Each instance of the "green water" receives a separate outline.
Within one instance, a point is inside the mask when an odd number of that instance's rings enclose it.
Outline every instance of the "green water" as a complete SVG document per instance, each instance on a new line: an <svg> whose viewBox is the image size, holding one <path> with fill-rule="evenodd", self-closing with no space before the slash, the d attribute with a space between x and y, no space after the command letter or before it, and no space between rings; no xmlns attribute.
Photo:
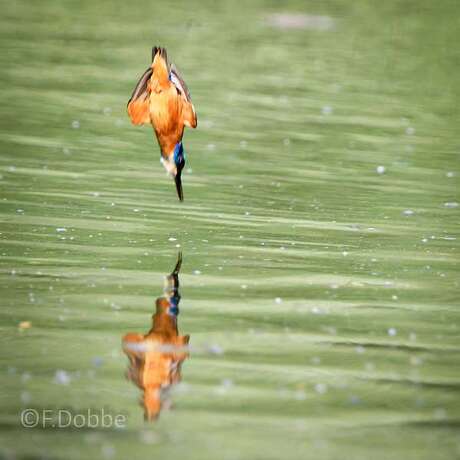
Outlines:
<svg viewBox="0 0 460 460"><path fill-rule="evenodd" d="M1 293L0 456L6 458L97 459L155 458L216 459L451 459L460 457L459 175L460 9L457 1L411 1L203 2L14 1L1 3L0 144ZM179 248L183 253L179 331L190 336L190 357L182 364L182 382L171 390L172 409L162 411L157 423L145 423L139 400L142 391L124 377L128 362L120 346L126 332L147 333L165 275L173 270ZM165 45L188 83L198 116L198 130L187 130L184 141L189 163L183 177L185 203L178 203L173 182L165 176L151 127L132 127L124 109L136 81L148 65L152 45ZM19 416L24 408L80 411L104 409L127 417L126 428L23 428ZM18 328L26 320L32 327Z"/></svg>

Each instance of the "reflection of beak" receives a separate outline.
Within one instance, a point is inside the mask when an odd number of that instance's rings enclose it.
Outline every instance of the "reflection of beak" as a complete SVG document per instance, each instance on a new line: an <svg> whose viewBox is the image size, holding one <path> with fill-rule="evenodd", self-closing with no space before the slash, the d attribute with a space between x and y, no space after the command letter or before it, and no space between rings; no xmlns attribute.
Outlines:
<svg viewBox="0 0 460 460"><path fill-rule="evenodd" d="M180 169L178 169L175 178L174 177L177 193L180 201L183 201L183 193L181 179L182 170Z"/></svg>

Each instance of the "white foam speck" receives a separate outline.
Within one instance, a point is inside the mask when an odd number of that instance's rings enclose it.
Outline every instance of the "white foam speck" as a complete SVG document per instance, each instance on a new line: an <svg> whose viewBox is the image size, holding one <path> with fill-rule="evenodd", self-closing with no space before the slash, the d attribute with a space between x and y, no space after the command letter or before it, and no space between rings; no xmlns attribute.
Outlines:
<svg viewBox="0 0 460 460"><path fill-rule="evenodd" d="M54 381L55 383L63 385L67 385L70 383L71 379L70 375L64 370L57 370L55 374Z"/></svg>
<svg viewBox="0 0 460 460"><path fill-rule="evenodd" d="M315 391L320 394L323 394L327 392L327 385L322 383L319 383L315 385Z"/></svg>
<svg viewBox="0 0 460 460"><path fill-rule="evenodd" d="M414 128L410 126L406 128L406 134L410 136L411 135L415 134L415 128Z"/></svg>

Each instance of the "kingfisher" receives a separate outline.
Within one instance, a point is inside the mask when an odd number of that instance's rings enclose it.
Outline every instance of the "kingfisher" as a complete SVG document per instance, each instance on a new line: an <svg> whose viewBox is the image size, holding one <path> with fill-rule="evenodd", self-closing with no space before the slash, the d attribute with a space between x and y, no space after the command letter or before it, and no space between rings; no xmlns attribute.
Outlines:
<svg viewBox="0 0 460 460"><path fill-rule="evenodd" d="M131 381L143 391L141 403L144 408L144 418L149 421L155 421L159 416L161 410L171 404L168 394L170 389L181 381L181 370L182 364L189 356L188 344L190 339L190 335L180 335L178 327L179 304L181 297L179 293L179 273L182 262L182 254L179 253L176 265L172 273L165 278L163 296L157 298L155 303L156 307L152 320L151 328L147 334L135 333L127 333L122 340L122 347L129 360L127 376Z"/></svg>
<svg viewBox="0 0 460 460"><path fill-rule="evenodd" d="M152 61L151 65L140 78L128 102L127 107L128 114L133 124L138 125L150 123L154 130L161 152L160 160L169 175L174 179L179 200L183 202L183 194L181 176L186 160L182 139L185 126L196 129L197 123L197 116L186 84L174 64L169 62L166 49L154 46L152 50Z"/></svg>

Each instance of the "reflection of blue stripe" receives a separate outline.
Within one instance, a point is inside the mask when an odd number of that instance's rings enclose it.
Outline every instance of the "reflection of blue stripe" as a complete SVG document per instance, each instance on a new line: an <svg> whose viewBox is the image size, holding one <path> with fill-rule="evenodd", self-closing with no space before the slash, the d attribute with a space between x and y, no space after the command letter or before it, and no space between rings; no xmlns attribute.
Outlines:
<svg viewBox="0 0 460 460"><path fill-rule="evenodd" d="M176 296L172 296L169 300L170 305L168 311L169 314L173 316L178 316L179 312L179 309L180 295L174 295Z"/></svg>

